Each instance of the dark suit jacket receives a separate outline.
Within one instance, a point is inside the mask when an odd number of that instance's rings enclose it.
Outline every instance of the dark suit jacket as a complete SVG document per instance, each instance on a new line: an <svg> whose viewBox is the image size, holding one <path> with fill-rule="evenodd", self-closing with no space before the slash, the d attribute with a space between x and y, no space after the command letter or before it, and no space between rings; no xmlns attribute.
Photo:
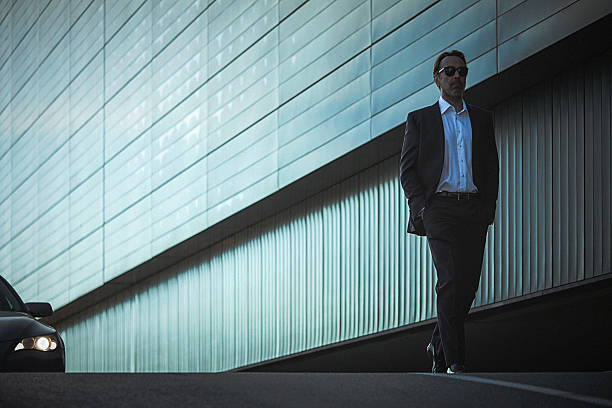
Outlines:
<svg viewBox="0 0 612 408"><path fill-rule="evenodd" d="M420 235L425 235L422 219L415 217L421 209L427 206L432 198L439 183L444 161L445 138L443 124L438 101L433 105L408 113L400 162L400 180L410 208L410 217L408 232ZM490 225L494 220L498 190L499 167L497 150L494 135L494 125L492 113L471 105L467 105L472 129L472 167L473 181L480 194L484 221Z"/></svg>

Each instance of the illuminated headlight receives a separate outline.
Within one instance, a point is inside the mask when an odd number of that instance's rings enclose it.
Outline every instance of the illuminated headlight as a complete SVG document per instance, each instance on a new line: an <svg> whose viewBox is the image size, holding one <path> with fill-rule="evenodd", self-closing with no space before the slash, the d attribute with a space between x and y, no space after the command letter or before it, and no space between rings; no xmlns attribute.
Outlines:
<svg viewBox="0 0 612 408"><path fill-rule="evenodd" d="M51 351L54 351L58 345L58 341L54 335L47 335L49 336L29 337L24 339L18 343L14 350L14 351L25 350Z"/></svg>

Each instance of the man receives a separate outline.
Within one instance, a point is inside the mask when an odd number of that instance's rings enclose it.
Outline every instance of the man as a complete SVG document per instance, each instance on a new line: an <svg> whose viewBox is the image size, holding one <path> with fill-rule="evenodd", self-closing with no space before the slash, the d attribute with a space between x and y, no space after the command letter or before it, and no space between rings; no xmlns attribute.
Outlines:
<svg viewBox="0 0 612 408"><path fill-rule="evenodd" d="M410 208L408 232L426 236L437 273L436 287L438 319L427 351L433 363L432 372L453 374L465 371L465 346L464 323L478 287L482 265L487 228L494 221L498 191L498 157L495 143L493 118L491 113L465 103L463 98L468 70L464 54L457 50L441 53L434 63L433 78L442 95L433 105L408 113L400 162L400 180Z"/></svg>

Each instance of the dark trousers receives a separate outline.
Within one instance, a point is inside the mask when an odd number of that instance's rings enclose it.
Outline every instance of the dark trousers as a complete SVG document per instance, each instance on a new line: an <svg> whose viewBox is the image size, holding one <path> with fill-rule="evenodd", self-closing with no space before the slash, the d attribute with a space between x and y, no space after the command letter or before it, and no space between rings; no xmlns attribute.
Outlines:
<svg viewBox="0 0 612 408"><path fill-rule="evenodd" d="M465 364L465 344L464 323L478 288L481 273L487 226L479 199L464 200L448 197L434 196L425 211L423 219L429 246L437 273L436 293L438 318L431 341L436 350L442 350L447 366L454 364Z"/></svg>

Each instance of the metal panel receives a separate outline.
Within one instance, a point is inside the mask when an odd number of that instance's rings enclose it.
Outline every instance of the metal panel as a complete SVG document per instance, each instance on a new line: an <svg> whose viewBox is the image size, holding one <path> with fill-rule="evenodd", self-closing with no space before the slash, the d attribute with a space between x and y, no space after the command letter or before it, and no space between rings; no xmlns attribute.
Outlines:
<svg viewBox="0 0 612 408"><path fill-rule="evenodd" d="M38 201L37 193L38 183L35 177L30 177L16 187L12 196L13 200L12 213L12 218L13 222L12 227L12 236L16 236L18 234L35 220L38 214ZM13 175L17 174L13 169Z"/></svg>
<svg viewBox="0 0 612 408"><path fill-rule="evenodd" d="M4 203L6 200L10 199L12 191L12 162L10 154L4 152L4 154L0 156L0 180L4 181L0 185L0 204ZM2 142L10 146L10 142L5 139L10 139L10 130L2 126L1 123L8 123L6 122L2 122L3 119L10 115L10 109L6 109L7 115L3 114L0 115L0 130L1 134L0 135ZM7 147L7 152L9 148Z"/></svg>
<svg viewBox="0 0 612 408"><path fill-rule="evenodd" d="M209 83L208 118L209 140L208 145L209 151L213 151L258 122L274 111L278 105L278 57L275 47L278 41L278 30L274 29L254 43L251 48L237 58L236 63L213 75Z"/></svg>
<svg viewBox="0 0 612 408"><path fill-rule="evenodd" d="M499 22L498 27L498 38L501 43L535 25L539 22L556 13L577 0L564 0L552 2L544 2L528 0L513 8L509 11L502 14L498 18Z"/></svg>
<svg viewBox="0 0 612 408"><path fill-rule="evenodd" d="M147 131L117 155L105 165L105 206L104 211L105 221L111 220L119 213L151 193L151 141L150 132Z"/></svg>
<svg viewBox="0 0 612 408"><path fill-rule="evenodd" d="M275 115L269 115L249 129L223 145L211 153L208 157L208 171L209 189L213 189L233 177L239 176L242 172L248 171L251 166L262 160L274 161L274 165L272 171L276 170L276 152L277 146L276 125L277 123Z"/></svg>
<svg viewBox="0 0 612 408"><path fill-rule="evenodd" d="M27 33L24 39L16 47L11 56L10 61L12 65L12 72L13 92L17 93L32 77L38 66L39 61L38 50L38 33L36 29L30 29ZM31 2L34 4L38 2Z"/></svg>
<svg viewBox="0 0 612 408"><path fill-rule="evenodd" d="M151 257L151 197L150 195L137 202L109 221L105 221L104 232L104 278L105 282L117 277L125 270L133 267L145 261Z"/></svg>
<svg viewBox="0 0 612 408"><path fill-rule="evenodd" d="M72 81L81 71L104 46L104 0L93 0L88 4L82 1L76 1L72 6L87 5L86 9L80 13L76 10L72 10L78 14L78 18L73 24L69 32L70 42L70 74ZM98 67L103 67L102 61L98 61L93 64ZM102 85L103 81L98 81Z"/></svg>
<svg viewBox="0 0 612 408"><path fill-rule="evenodd" d="M38 20L41 8L45 6L47 2L43 0L44 1L32 1L16 2L11 11L12 23L13 51L23 41L28 43L28 38L23 39L31 33L37 34L37 30L33 28L37 20Z"/></svg>
<svg viewBox="0 0 612 408"><path fill-rule="evenodd" d="M11 197L10 197L0 204L0 248L4 247L11 239L11 209L12 203Z"/></svg>
<svg viewBox="0 0 612 408"><path fill-rule="evenodd" d="M148 0L127 1L119 0L104 0L105 4L104 8L105 14L105 42L107 42L115 36L118 30L125 29L125 25L139 10L146 3L151 2Z"/></svg>
<svg viewBox="0 0 612 408"><path fill-rule="evenodd" d="M424 12L436 2L431 0L406 0L396 1L392 5L390 0L383 1L372 1L373 22L372 27L372 40L377 41L382 37L393 31L407 22L413 20L420 14ZM445 7L454 6L446 3ZM387 7L389 9L382 10Z"/></svg>
<svg viewBox="0 0 612 408"><path fill-rule="evenodd" d="M11 103L12 116L11 125L11 138L13 146L27 131L35 131L32 127L39 115L40 111L38 91L38 81L34 76L33 80L27 82L18 92L14 84L12 90L18 93L14 94ZM14 67L12 69L14 73Z"/></svg>
<svg viewBox="0 0 612 408"><path fill-rule="evenodd" d="M505 13L520 4L528 0L497 0L497 5L498 15Z"/></svg>
<svg viewBox="0 0 612 408"><path fill-rule="evenodd" d="M62 147L57 150L37 171L33 176L37 181L38 187L37 191L38 205L38 218L45 213L61 200L68 197L69 185L69 147L66 142Z"/></svg>
<svg viewBox="0 0 612 408"><path fill-rule="evenodd" d="M30 224L17 235L13 235L12 241L11 262L14 271L20 271L13 276L16 289L21 293L32 285L35 285L34 289L23 294L25 299L29 299L37 293L38 288L36 284L36 270L39 266L37 262L35 239L36 238L37 224ZM26 283L27 278L31 280Z"/></svg>
<svg viewBox="0 0 612 408"><path fill-rule="evenodd" d="M207 227L206 220L206 201L202 198L206 196L206 180L203 176L206 172L206 160L201 160L153 192L152 197L152 210L151 214L152 230L152 252L156 255L169 247L190 237Z"/></svg>
<svg viewBox="0 0 612 408"><path fill-rule="evenodd" d="M328 27L317 26L317 18L319 14L328 8L331 4L320 2L305 1L302 6L298 8L281 22L279 29L280 36L279 49L280 59L282 63L293 54L297 48L301 48L311 40L323 29ZM281 2L281 10L283 7L283 2Z"/></svg>
<svg viewBox="0 0 612 408"><path fill-rule="evenodd" d="M152 53L152 18L151 1L146 1L128 18L125 24L105 45L105 96L107 101L115 97L117 93L151 61ZM119 5L126 5L139 4L136 2L129 2L119 1ZM109 5L107 1L107 12L113 12L108 9ZM122 13L131 8L125 7ZM107 27L106 36L109 32Z"/></svg>
<svg viewBox="0 0 612 408"><path fill-rule="evenodd" d="M371 42L370 36L369 17L370 8L368 3L364 2L357 6L350 2L344 1L339 1L334 3L315 17L312 21L316 28L310 32L302 34L307 38L312 38L306 45L297 49L293 48L291 56L282 62L279 67L280 82L279 91L281 105L345 63L368 47Z"/></svg>
<svg viewBox="0 0 612 408"><path fill-rule="evenodd" d="M328 77L281 108L279 115L282 122L279 131L279 149L280 163L282 167L313 148L298 148L299 152L290 153L290 147L300 141L316 146L325 142L325 138L334 137L339 133L320 133L321 137L312 139L304 136L312 129L329 118L339 116L341 112L369 94L369 85L370 79L368 53L361 53L356 58Z"/></svg>
<svg viewBox="0 0 612 408"><path fill-rule="evenodd" d="M103 0L70 0L69 11L70 9L70 26L72 26L76 21L80 19L81 15L94 3L103 2Z"/></svg>
<svg viewBox="0 0 612 408"><path fill-rule="evenodd" d="M70 286L68 290L69 302L96 288L104 283L103 270L103 232L100 227L91 234L71 245L69 251L69 266Z"/></svg>
<svg viewBox="0 0 612 408"><path fill-rule="evenodd" d="M283 187L339 157L343 151L351 150L369 141L369 134L370 122L367 118L369 109L367 96L346 109L336 116L331 118L312 129L306 135L312 137L320 133L333 136L335 132L339 133L335 138L331 138L320 145L315 149L311 150L278 171L279 187ZM336 120L339 125L336 129Z"/></svg>
<svg viewBox="0 0 612 408"><path fill-rule="evenodd" d="M40 116L35 125L38 134L37 147L37 156L38 160L41 165L50 159L52 155L64 146L68 146L69 132L69 93L66 89L52 102ZM65 176L70 176L67 167Z"/></svg>
<svg viewBox="0 0 612 408"><path fill-rule="evenodd" d="M548 46L553 44L562 38L580 29L604 16L612 11L612 3L604 0L580 0L563 9L504 42L498 41L499 54L498 71L501 71L532 55ZM556 4L556 2L550 2L546 3L533 1L536 6L540 7L544 4ZM526 20L526 16L521 16Z"/></svg>
<svg viewBox="0 0 612 408"><path fill-rule="evenodd" d="M7 7L5 3L1 11L5 12L6 10L6 15L0 24L0 67L9 66L11 65L9 59L11 55L13 47L12 34L12 30L10 29L12 22L12 16L10 12L12 5Z"/></svg>
<svg viewBox="0 0 612 408"><path fill-rule="evenodd" d="M209 169L210 183L207 199L209 207L213 207L225 200L234 196L249 186L270 175L274 175L277 168L277 162L275 149L277 142L276 132L273 131L263 137L256 143L252 145L244 143L245 149L241 151L233 146L232 152L239 152L236 156L229 158L219 167L211 172ZM258 135L254 132L247 132L248 139L255 140Z"/></svg>
<svg viewBox="0 0 612 408"><path fill-rule="evenodd" d="M70 102L68 105L70 109L70 136L76 137L75 132L80 131L82 126L95 115L100 111L104 104L103 57L103 53L101 51L93 57L90 63L83 68L72 80L70 84Z"/></svg>
<svg viewBox="0 0 612 408"><path fill-rule="evenodd" d="M151 105L152 84L151 79L151 66L148 65L137 75L111 100L105 106L105 162L109 161L135 140L150 132L152 112Z"/></svg>
<svg viewBox="0 0 612 408"><path fill-rule="evenodd" d="M279 17L281 21L286 18L300 8L306 4L313 3L306 0L284 0L279 2Z"/></svg>
<svg viewBox="0 0 612 408"><path fill-rule="evenodd" d="M75 244L89 235L94 231L101 228L104 222L103 215L103 192L102 183L103 173L101 169L94 174L76 188L69 196L70 202L70 219L69 224L70 232L69 236L71 245Z"/></svg>
<svg viewBox="0 0 612 408"><path fill-rule="evenodd" d="M10 114L10 103L12 95L12 80L5 80L2 87L0 87L0 113L4 118L8 114ZM3 120L1 129L3 142L0 146L0 157L11 147L10 132L10 120ZM6 63L0 66L0 77L10 79L11 77L11 63ZM0 41L2 41L1 37Z"/></svg>
<svg viewBox="0 0 612 408"><path fill-rule="evenodd" d="M610 75L607 71L610 66L610 57L596 60L592 68L585 73L585 104L584 108L585 120L585 162L590 165L586 167L585 176L585 219L587 223L587 238L593 237L586 249L586 262L590 268L585 271L588 275L592 274L596 276L610 271L610 250L611 246L610 233L610 192L608 187L610 183ZM600 89L604 85L609 89Z"/></svg>
<svg viewBox="0 0 612 408"><path fill-rule="evenodd" d="M12 0L1 0L0 3L0 24L3 23L8 16L11 10L14 3L14 1Z"/></svg>
<svg viewBox="0 0 612 408"><path fill-rule="evenodd" d="M47 6L43 9L38 22L40 49L40 53L39 58L44 59L65 36L69 29L69 24L70 0L51 0Z"/></svg>
<svg viewBox="0 0 612 408"><path fill-rule="evenodd" d="M235 195L215 206L209 208L208 219L208 225L211 226L246 207L277 191L278 187L277 173L273 173L249 186Z"/></svg>
<svg viewBox="0 0 612 408"><path fill-rule="evenodd" d="M188 169L196 163L206 157L208 140L207 135L207 122L202 119L206 117L206 89L200 89L174 108L154 125L152 129L152 148L151 152L152 158L151 188L154 190ZM206 173L205 169L199 177L206 178Z"/></svg>
<svg viewBox="0 0 612 408"><path fill-rule="evenodd" d="M263 37L278 24L278 3L274 1L233 1L231 6L226 8L219 18L209 18L209 41L208 45L209 53L209 64L211 72L218 72L249 48L253 44ZM214 2L211 8L216 7L218 2ZM211 12L208 17L213 17Z"/></svg>
<svg viewBox="0 0 612 408"><path fill-rule="evenodd" d="M12 259L11 255L12 251L12 240L7 243L0 244L0 268L3 270L2 274L7 280L14 281L22 276L14 276L12 272Z"/></svg>
<svg viewBox="0 0 612 408"><path fill-rule="evenodd" d="M11 91L12 81L5 81L5 86L0 87L0 124L0 140L3 140L0 144L0 158L11 148ZM11 64L5 64L0 70L0 75L4 78L11 78Z"/></svg>
<svg viewBox="0 0 612 408"><path fill-rule="evenodd" d="M327 8L322 8L320 4L314 6L318 8L306 7L290 20L300 18L301 27L295 31L296 25L291 25L296 22L288 20L281 24L281 43L279 47L280 58L282 62L281 67L281 83L286 81L318 58L334 45L346 38L351 33L366 23L368 14L364 6L368 3L352 4L346 1L331 3ZM316 14L311 19L304 14L308 11Z"/></svg>
<svg viewBox="0 0 612 408"><path fill-rule="evenodd" d="M98 113L94 116L77 131L69 140L70 150L70 184L71 194L82 183L88 179L93 173L102 168L104 157L104 141L103 118L103 112L98 110ZM102 180L100 180L100 190L103 187ZM101 93L97 95L101 97Z"/></svg>
<svg viewBox="0 0 612 408"><path fill-rule="evenodd" d="M153 104L153 121L157 120L188 98L200 87L207 77L207 45L206 14L202 14L183 31L153 59L153 87L154 91Z"/></svg>
<svg viewBox="0 0 612 408"><path fill-rule="evenodd" d="M176 36L180 35L185 28L194 25L194 20L200 16L206 6L206 2L195 0L181 0L179 1L157 1L152 3L153 11L153 54L156 55L169 44L174 42ZM202 28L201 23L196 23L195 25Z"/></svg>

